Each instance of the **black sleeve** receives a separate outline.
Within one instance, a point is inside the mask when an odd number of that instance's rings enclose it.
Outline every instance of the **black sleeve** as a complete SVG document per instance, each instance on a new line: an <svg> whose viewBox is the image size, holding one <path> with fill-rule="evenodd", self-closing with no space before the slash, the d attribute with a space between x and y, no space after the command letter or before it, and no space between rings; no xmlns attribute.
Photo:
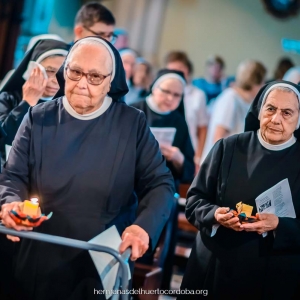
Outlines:
<svg viewBox="0 0 300 300"><path fill-rule="evenodd" d="M280 217L279 218L279 223L277 228L275 231L275 237L273 247L276 250L282 251L288 250L295 251L299 254L300 246L300 220L296 218Z"/></svg>
<svg viewBox="0 0 300 300"><path fill-rule="evenodd" d="M189 184L193 181L195 172L194 157L194 150L191 141L188 128L185 120L180 116L180 119L177 119L177 131L174 140L173 146L178 147L182 153L184 157L183 165L180 171L174 166L172 162L166 162L171 171L177 183L189 183Z"/></svg>
<svg viewBox="0 0 300 300"><path fill-rule="evenodd" d="M194 150L191 141L188 129L186 122L184 122L184 126L185 130L183 147L182 148L182 152L184 156L184 160L180 181L183 183L190 183L193 181L195 172L194 155Z"/></svg>
<svg viewBox="0 0 300 300"><path fill-rule="evenodd" d="M15 139L12 146L8 159L3 168L3 172L0 175L0 193L1 205L5 203L9 203L15 201L23 201L28 198L29 174L29 157L31 134L32 123L31 118L31 109L26 115L19 129Z"/></svg>
<svg viewBox="0 0 300 300"><path fill-rule="evenodd" d="M216 205L217 201L217 194L219 182L219 174L220 172L223 154L223 140L219 140L214 146L207 156L203 163L188 192L187 196L186 211L185 213L188 221L201 231L204 231L207 235L211 236L212 227L216 222L214 216L215 211L219 206Z"/></svg>
<svg viewBox="0 0 300 300"><path fill-rule="evenodd" d="M144 113L140 111L140 116L138 132L135 183L135 191L139 199L139 204L137 214L137 218L134 223L135 224L141 227L149 234L152 250L154 250L165 224L169 217L173 205L174 193L175 191L173 178L171 174L159 149L159 145L149 129Z"/></svg>
<svg viewBox="0 0 300 300"><path fill-rule="evenodd" d="M22 121L25 115L28 111L30 107L28 103L22 100L19 104L15 95L7 93L8 92L4 92L0 94L0 120L3 129L6 134L4 141L5 144L11 145L14 139Z"/></svg>

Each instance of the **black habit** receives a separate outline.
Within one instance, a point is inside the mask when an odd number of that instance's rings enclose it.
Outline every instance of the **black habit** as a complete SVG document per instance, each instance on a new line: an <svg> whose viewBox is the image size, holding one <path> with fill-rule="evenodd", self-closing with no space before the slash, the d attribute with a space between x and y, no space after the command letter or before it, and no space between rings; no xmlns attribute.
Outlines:
<svg viewBox="0 0 300 300"><path fill-rule="evenodd" d="M199 229L187 266L181 287L183 294L187 288L186 295L181 295L176 299L202 299L204 293L196 295L196 290L207 290L209 295L204 298L220 299L300 299L300 293L300 182L300 144L297 140L292 146L278 151L272 151L262 146L258 139L256 130L260 127L258 123L248 132L226 138L217 142L205 160L187 195L186 215L189 222ZM256 211L255 198L287 177L289 183L297 219L280 217L278 226L275 231L275 239L272 231L264 238L256 232L236 231L220 226L215 235L211 237L212 227L216 222L214 216L215 210L219 207L229 207L235 209L236 204L241 201L254 207L253 215ZM258 116L258 110L254 115Z"/></svg>
<svg viewBox="0 0 300 300"><path fill-rule="evenodd" d="M30 106L22 96L22 87L25 82L23 75L30 61L35 61L47 52L52 55L58 53L62 50L68 51L69 46L65 43L60 41L50 39L46 39L37 42L26 54L22 61L7 82L0 91L0 120L2 128L6 134L4 139L2 139L2 144L12 145L12 142L22 121ZM45 100L40 99L37 104L45 102Z"/></svg>
<svg viewBox="0 0 300 300"><path fill-rule="evenodd" d="M71 115L65 108L62 97L30 108L19 129L13 144L8 160L0 177L0 197L2 204L14 201L21 201L37 195L43 213L53 212L53 217L34 230L40 232L87 241L111 226L115 224L120 234L131 224L135 224L143 228L150 236L150 249L155 247L173 204L174 186L173 178L162 156L157 143L148 126L144 114L140 111L114 100L103 114L90 120L81 120ZM102 288L99 276L87 251L75 249L23 239L20 243L15 269L17 299L99 299L103 299L103 295L95 295L93 290ZM119 67L121 60L118 53L109 43L105 42L113 49L117 66L111 92L122 97L128 90L126 85L124 69ZM118 88L113 88L119 83Z"/></svg>
<svg viewBox="0 0 300 300"><path fill-rule="evenodd" d="M173 143L173 146L178 147L185 157L181 173L180 171L179 173L176 168L169 162L167 162L167 165L170 169L172 173L177 186L179 186L179 183L191 183L194 177L194 164L193 160L194 152L191 142L187 125L185 120L181 114L176 110L167 115L163 115L156 113L150 109L145 100L140 102L136 103L135 102L132 106L141 110L145 113L147 120L148 125L151 127L172 127L176 128L176 132Z"/></svg>

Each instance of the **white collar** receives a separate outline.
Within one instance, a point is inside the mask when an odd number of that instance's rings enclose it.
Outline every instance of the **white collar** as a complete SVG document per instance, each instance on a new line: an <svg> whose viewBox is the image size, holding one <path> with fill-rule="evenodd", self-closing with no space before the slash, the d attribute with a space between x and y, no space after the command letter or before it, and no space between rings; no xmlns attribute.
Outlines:
<svg viewBox="0 0 300 300"><path fill-rule="evenodd" d="M101 106L95 111L91 113L82 115L77 113L72 107L66 97L65 95L63 98L63 105L67 112L72 116L77 119L84 120L90 120L98 117L101 115L108 109L112 102L112 98L108 96L105 97L103 102Z"/></svg>
<svg viewBox="0 0 300 300"><path fill-rule="evenodd" d="M148 95L150 96L146 97L146 102L150 109L154 112L161 115L167 115L171 113L171 111L166 112L162 112L157 105L154 100L152 95Z"/></svg>
<svg viewBox="0 0 300 300"><path fill-rule="evenodd" d="M257 132L258 139L261 145L265 148L269 150L275 151L279 151L287 148L293 145L296 141L296 139L294 135L287 141L281 144L276 145L270 144L265 141L264 140L261 135L260 128Z"/></svg>

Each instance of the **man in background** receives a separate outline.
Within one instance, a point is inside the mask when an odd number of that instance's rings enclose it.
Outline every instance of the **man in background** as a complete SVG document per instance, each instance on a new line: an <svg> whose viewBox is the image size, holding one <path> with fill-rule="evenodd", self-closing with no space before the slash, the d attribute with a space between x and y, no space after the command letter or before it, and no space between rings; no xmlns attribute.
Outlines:
<svg viewBox="0 0 300 300"><path fill-rule="evenodd" d="M115 19L112 13L104 6L97 2L88 2L80 8L75 18L74 35L74 41L89 36L99 36L114 44L117 38L117 37L114 33Z"/></svg>
<svg viewBox="0 0 300 300"><path fill-rule="evenodd" d="M209 106L212 101L222 92L223 88L222 80L224 79L224 74L225 64L223 59L219 56L214 55L208 58L205 65L206 67L206 73L204 78L198 78L194 80L193 79L193 84L197 87L205 92L207 99L207 103Z"/></svg>

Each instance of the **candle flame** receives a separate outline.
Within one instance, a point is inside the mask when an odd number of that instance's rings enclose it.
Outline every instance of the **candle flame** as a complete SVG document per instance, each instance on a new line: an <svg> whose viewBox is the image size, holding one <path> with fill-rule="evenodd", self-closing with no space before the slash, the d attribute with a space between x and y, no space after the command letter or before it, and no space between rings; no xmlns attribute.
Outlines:
<svg viewBox="0 0 300 300"><path fill-rule="evenodd" d="M35 204L38 204L38 198L31 198L30 201Z"/></svg>

